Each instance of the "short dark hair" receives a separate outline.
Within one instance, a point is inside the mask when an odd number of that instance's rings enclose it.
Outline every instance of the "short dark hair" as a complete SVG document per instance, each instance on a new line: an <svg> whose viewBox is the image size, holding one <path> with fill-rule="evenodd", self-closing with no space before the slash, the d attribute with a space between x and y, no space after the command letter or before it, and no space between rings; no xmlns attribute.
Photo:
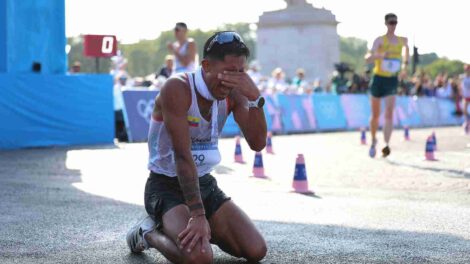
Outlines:
<svg viewBox="0 0 470 264"><path fill-rule="evenodd" d="M397 16L397 15L393 13L389 13L385 15L385 21L387 21L391 18L395 18L396 20Z"/></svg>
<svg viewBox="0 0 470 264"><path fill-rule="evenodd" d="M180 28L186 29L187 31L187 27L186 23L182 22L178 22L177 24L176 22L175 29Z"/></svg>
<svg viewBox="0 0 470 264"><path fill-rule="evenodd" d="M225 56L229 55L240 56L245 56L247 59L250 55L250 50L242 40L238 41L233 41L229 43L220 44L216 42L212 46L208 52L208 48L214 38L220 33L227 32L232 32L230 31L221 31L213 34L205 43L203 53L203 58L206 59L206 58L220 60L224 60Z"/></svg>

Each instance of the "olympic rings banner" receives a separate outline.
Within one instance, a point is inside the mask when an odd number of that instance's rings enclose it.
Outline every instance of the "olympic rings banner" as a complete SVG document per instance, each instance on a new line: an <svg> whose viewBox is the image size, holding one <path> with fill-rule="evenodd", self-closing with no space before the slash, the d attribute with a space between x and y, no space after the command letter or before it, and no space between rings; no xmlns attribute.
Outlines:
<svg viewBox="0 0 470 264"><path fill-rule="evenodd" d="M348 94L339 96L327 94L301 95L287 95L265 95L266 103L264 107L268 130L278 134L301 133L341 130L351 130L363 127L367 129L371 112L369 96L364 94ZM462 124L463 119L455 116L451 113L455 110L454 104L450 100L425 97L421 98L398 96L396 102L396 106L394 114L394 123L396 127L408 126L413 127L456 125ZM148 126L154 103L155 98L158 92L145 90L130 90L123 91L124 107L124 114L129 136L131 142L141 142L147 140ZM232 115L230 115L227 120L221 135L226 136L242 135ZM382 103L381 125L383 122L383 111L384 105Z"/></svg>
<svg viewBox="0 0 470 264"><path fill-rule="evenodd" d="M150 121L151 115L153 110L155 97L158 95L158 91L138 90L123 90L122 93L124 104L123 110L124 118L126 125L128 136L130 142L138 142L147 141L148 136L148 132Z"/></svg>

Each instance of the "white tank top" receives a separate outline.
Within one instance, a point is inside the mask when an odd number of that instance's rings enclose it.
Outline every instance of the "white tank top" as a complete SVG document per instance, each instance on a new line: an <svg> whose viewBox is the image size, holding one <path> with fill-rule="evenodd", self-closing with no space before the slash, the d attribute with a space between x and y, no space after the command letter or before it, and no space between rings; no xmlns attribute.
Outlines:
<svg viewBox="0 0 470 264"><path fill-rule="evenodd" d="M465 76L462 81L462 85L461 83L462 89L462 94L464 98L470 98L470 76Z"/></svg>
<svg viewBox="0 0 470 264"><path fill-rule="evenodd" d="M218 147L218 136L222 129L229 113L227 100L219 101L214 101L212 108L212 114L211 121L205 120L200 113L195 88L195 73L188 73L187 75L190 86L191 94L191 104L187 116L191 141L191 150L194 162L196 166L199 178L212 171L214 167L220 163L221 159L220 153ZM150 124L148 140L149 156L149 160L148 169L156 173L163 174L170 177L176 177L177 175L173 148L170 136L167 131L163 121L157 121L152 118Z"/></svg>
<svg viewBox="0 0 470 264"><path fill-rule="evenodd" d="M173 73L177 74L178 73L192 72L196 70L197 66L195 62L194 61L185 66L179 61L177 57L176 58L175 56ZM188 49L189 41L186 41L184 44L179 47L179 53L184 56L188 53Z"/></svg>

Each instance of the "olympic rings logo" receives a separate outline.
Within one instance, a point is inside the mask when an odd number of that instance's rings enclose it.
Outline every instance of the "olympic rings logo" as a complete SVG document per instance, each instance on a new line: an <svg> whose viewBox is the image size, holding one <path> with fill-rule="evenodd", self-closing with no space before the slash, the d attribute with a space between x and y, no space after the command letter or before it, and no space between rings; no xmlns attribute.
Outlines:
<svg viewBox="0 0 470 264"><path fill-rule="evenodd" d="M154 100L148 100L140 99L137 104L137 110L140 116L148 123L150 123L150 119L153 111L154 105Z"/></svg>

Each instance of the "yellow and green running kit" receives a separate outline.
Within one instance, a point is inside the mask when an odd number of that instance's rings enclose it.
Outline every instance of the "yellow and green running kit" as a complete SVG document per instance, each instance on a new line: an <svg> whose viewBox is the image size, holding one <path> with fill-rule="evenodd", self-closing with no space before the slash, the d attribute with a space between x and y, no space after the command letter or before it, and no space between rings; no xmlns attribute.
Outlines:
<svg viewBox="0 0 470 264"><path fill-rule="evenodd" d="M370 88L371 95L375 97L385 97L390 95L394 95L397 93L398 79L398 74L401 70L402 50L404 43L403 38L397 36L397 43L390 43L389 39L385 36L383 36L383 44L379 48L378 52L387 54L383 59L375 59L375 66L373 70L374 76L371 81Z"/></svg>

